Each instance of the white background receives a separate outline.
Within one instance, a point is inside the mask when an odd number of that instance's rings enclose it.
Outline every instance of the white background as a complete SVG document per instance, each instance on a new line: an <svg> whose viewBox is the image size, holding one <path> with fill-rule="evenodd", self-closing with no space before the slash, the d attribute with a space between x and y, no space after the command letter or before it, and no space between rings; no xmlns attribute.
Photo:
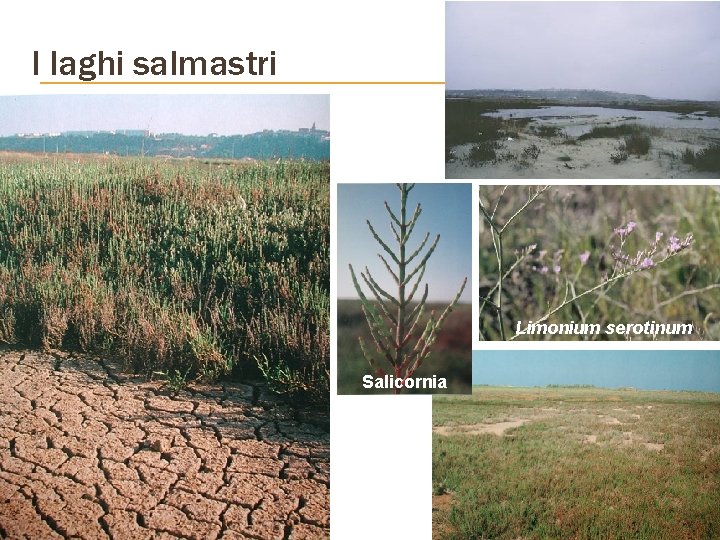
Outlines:
<svg viewBox="0 0 720 540"><path fill-rule="evenodd" d="M41 86L38 81L50 77L33 77L33 50L80 57L103 50L110 54L122 49L127 79L132 78L128 67L135 56L169 55L172 50L187 56L244 56L251 50L260 55L274 49L277 65L276 81L444 81L444 1L287 2L124 2L116 3L76 2L5 3L0 40L1 95L18 95L60 93L278 93L289 94L314 93L331 94L331 231L337 221L334 212L335 185L339 182L438 182L444 179L444 87L440 85L375 85L181 86ZM334 539L431 538L431 398L427 396L336 396L334 380L336 353L332 347L331 431L331 534ZM631 344L640 348L718 348L685 343ZM572 348L572 344L516 343L512 349ZM625 345L597 344L592 347L615 349ZM333 270L330 293L335 296L335 275ZM333 233L330 249L334 255L337 239ZM335 330L334 305L330 317Z"/></svg>

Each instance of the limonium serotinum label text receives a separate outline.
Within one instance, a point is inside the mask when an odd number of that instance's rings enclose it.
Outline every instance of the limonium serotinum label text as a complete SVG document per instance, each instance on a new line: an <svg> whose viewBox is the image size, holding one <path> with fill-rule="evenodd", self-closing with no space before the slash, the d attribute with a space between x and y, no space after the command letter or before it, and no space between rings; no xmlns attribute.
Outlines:
<svg viewBox="0 0 720 540"><path fill-rule="evenodd" d="M637 322L608 323L604 326L600 324L570 322L566 323L529 322L517 321L516 328L516 335L621 335L625 336L642 335L651 336L674 335L690 335L694 333L694 325L690 323L660 323L653 321Z"/></svg>

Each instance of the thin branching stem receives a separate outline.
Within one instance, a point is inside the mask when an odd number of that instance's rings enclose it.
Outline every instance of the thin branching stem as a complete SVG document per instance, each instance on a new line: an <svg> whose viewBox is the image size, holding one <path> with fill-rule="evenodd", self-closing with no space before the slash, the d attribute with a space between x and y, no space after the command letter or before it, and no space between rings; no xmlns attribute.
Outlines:
<svg viewBox="0 0 720 540"><path fill-rule="evenodd" d="M367 225L372 236L390 258L390 262L381 253L377 254L397 287L396 294L383 290L367 269L361 274L364 282L375 298L375 302L370 301L363 292L351 264L350 269L353 282L360 298L371 335L378 351L388 362L395 377L404 381L415 372L429 356L438 333L447 316L457 303L467 282L466 277L456 295L438 318L432 311L419 337L415 332L421 325L428 295L428 287L426 283L421 300L413 307L411 303L425 273L428 261L435 250L440 239L438 234L430 246L426 248L430 233L426 234L417 248L411 251L409 257L406 252L408 242L422 212L420 203L413 212L412 217L408 220L407 199L415 184L397 184L400 194L400 210L395 213L385 201L385 207L390 219L390 226L397 247L393 250L380 236L368 220ZM360 345L366 359L376 374L386 374L378 365L360 337ZM410 263L417 257L420 261L410 270ZM390 312L390 303L395 309L395 314ZM394 387L393 391L398 394L401 389ZM406 289L410 285L409 295Z"/></svg>

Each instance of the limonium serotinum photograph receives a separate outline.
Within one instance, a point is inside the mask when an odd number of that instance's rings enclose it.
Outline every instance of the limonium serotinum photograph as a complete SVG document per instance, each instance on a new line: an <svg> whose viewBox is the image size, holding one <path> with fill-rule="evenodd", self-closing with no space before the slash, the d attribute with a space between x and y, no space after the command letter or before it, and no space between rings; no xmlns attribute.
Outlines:
<svg viewBox="0 0 720 540"><path fill-rule="evenodd" d="M479 250L478 255L479 340L720 340L720 188L709 186L479 186Z"/></svg>

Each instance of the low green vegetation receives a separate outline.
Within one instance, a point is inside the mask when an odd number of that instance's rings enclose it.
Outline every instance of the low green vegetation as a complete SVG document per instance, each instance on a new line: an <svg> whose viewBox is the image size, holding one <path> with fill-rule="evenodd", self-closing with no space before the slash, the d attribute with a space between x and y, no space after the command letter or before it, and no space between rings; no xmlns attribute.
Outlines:
<svg viewBox="0 0 720 540"><path fill-rule="evenodd" d="M529 123L531 119L520 119L504 120L483 115L497 110L499 103L487 102L481 102L470 100L446 100L446 162L455 158L451 151L454 146L465 144L473 144L467 161L474 166L497 159L496 151L503 148L502 140L509 138L517 138L520 131Z"/></svg>
<svg viewBox="0 0 720 540"><path fill-rule="evenodd" d="M582 141L595 138L612 138L623 137L623 141L618 148L617 152L611 155L611 160L615 165L627 160L629 154L640 156L648 154L651 146L651 135L662 135L662 130L658 128L647 127L634 124L623 124L615 126L594 126L591 131L578 137L577 141Z"/></svg>
<svg viewBox="0 0 720 540"><path fill-rule="evenodd" d="M720 172L720 144L716 143L708 147L696 152L689 148L688 148L683 152L682 157L683 162L691 165L699 171L716 172Z"/></svg>
<svg viewBox="0 0 720 540"><path fill-rule="evenodd" d="M630 154L639 155L646 155L649 151L651 144L651 139L648 134L636 132L624 137L624 149Z"/></svg>
<svg viewBox="0 0 720 540"><path fill-rule="evenodd" d="M470 149L468 156L468 160L471 165L477 165L486 162L497 160L496 150L502 149L502 144L495 141L485 141L473 145Z"/></svg>
<svg viewBox="0 0 720 540"><path fill-rule="evenodd" d="M436 396L433 400L433 495L446 497L437 504L434 520L434 537L448 540L474 538L518 539L576 539L631 538L657 540L684 538L713 539L720 535L720 394L601 389L581 386L565 388L518 388L474 387L472 397Z"/></svg>
<svg viewBox="0 0 720 540"><path fill-rule="evenodd" d="M547 138L563 136L563 132L562 128L555 126L539 125L531 127L531 131L535 134L541 137Z"/></svg>
<svg viewBox="0 0 720 540"><path fill-rule="evenodd" d="M625 149L624 145L621 145L616 152L612 153L610 156L611 161L615 164L621 163L627 160L629 156Z"/></svg>
<svg viewBox="0 0 720 540"><path fill-rule="evenodd" d="M533 144L523 149L522 154L522 158L526 160L531 159L535 160L539 157L541 150L536 144Z"/></svg>
<svg viewBox="0 0 720 540"><path fill-rule="evenodd" d="M301 393L327 401L329 385L329 171L328 162L279 161L249 163L76 156L59 157L5 156L0 164L0 342L49 349L66 349L114 355L123 359L129 369L148 374L163 372L172 386L186 380L265 375L280 391Z"/></svg>
<svg viewBox="0 0 720 540"><path fill-rule="evenodd" d="M659 128L655 128L637 125L638 124L621 124L616 126L594 126L590 132L581 135L576 139L579 141L595 138L637 137L655 135L661 135L663 131Z"/></svg>

